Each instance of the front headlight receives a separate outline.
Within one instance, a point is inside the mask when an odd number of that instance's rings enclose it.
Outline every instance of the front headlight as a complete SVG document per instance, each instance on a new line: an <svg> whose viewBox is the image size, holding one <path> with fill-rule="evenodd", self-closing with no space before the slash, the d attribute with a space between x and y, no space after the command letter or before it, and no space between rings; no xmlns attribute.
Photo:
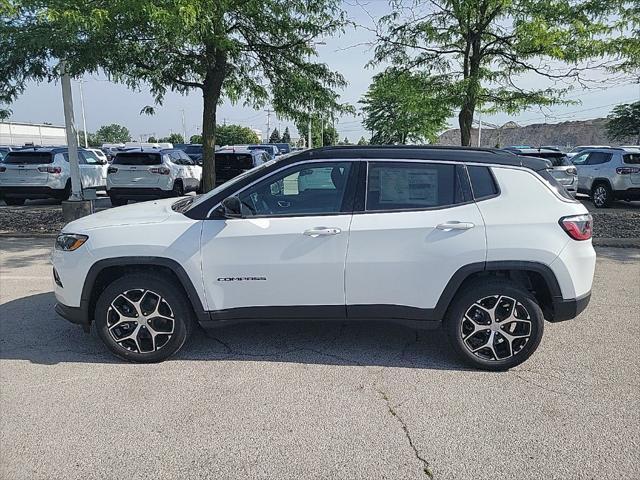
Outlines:
<svg viewBox="0 0 640 480"><path fill-rule="evenodd" d="M70 234L64 233L57 236L55 244L55 248L58 250L69 251L73 251L77 249L84 244L87 240L89 236L78 234Z"/></svg>

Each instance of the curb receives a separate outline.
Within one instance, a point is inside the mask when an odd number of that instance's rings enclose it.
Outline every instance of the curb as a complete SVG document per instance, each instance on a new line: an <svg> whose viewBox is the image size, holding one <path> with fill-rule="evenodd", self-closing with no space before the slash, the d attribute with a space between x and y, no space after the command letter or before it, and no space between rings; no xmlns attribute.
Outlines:
<svg viewBox="0 0 640 480"><path fill-rule="evenodd" d="M609 238L604 237L600 238L593 238L592 242L595 247L604 247L627 248L636 248L640 249L640 238Z"/></svg>

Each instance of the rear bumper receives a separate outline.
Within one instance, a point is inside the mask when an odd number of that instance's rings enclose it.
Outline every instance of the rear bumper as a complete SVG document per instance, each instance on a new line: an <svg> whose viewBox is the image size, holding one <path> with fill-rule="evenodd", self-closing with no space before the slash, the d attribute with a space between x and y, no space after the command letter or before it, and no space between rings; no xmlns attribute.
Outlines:
<svg viewBox="0 0 640 480"><path fill-rule="evenodd" d="M77 324L82 326L84 331L89 331L90 326L90 322L85 310L80 307L72 307L65 305L61 303L56 303L55 310L58 315L72 323Z"/></svg>
<svg viewBox="0 0 640 480"><path fill-rule="evenodd" d="M62 198L65 193L65 189L56 189L46 186L2 186L0 189L0 198L9 196L10 197L33 199L38 198Z"/></svg>
<svg viewBox="0 0 640 480"><path fill-rule="evenodd" d="M113 198L140 199L154 199L171 197L173 194L173 190L164 190L160 188L154 188L144 187L136 188L112 187L107 190L108 195Z"/></svg>
<svg viewBox="0 0 640 480"><path fill-rule="evenodd" d="M589 303L591 295L591 292L588 293L577 298L573 299L566 299L558 300L553 302L553 317L548 320L554 323L576 318L581 312L585 310Z"/></svg>

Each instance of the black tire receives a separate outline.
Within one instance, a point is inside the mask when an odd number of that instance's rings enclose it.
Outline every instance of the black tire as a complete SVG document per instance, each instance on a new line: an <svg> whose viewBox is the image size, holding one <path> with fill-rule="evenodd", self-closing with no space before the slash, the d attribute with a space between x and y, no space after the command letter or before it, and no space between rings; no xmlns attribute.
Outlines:
<svg viewBox="0 0 640 480"><path fill-rule="evenodd" d="M529 358L538 347L543 336L544 324L543 312L530 292L514 283L503 280L478 279L464 286L454 299L448 311L445 326L452 347L463 360L476 368L495 371L503 371L520 364ZM491 318L489 314L477 307L482 300L484 306L490 308L492 301L501 302L494 311L503 321L493 322L493 327L489 325L484 330L468 318L467 313L474 315L479 314L481 318ZM510 305L516 309L515 321L504 321ZM482 348L483 342L489 345L489 339L493 339L491 348ZM472 353L471 348L480 348L476 353ZM515 336L528 334L527 339ZM511 342L502 332L512 337ZM527 323L526 315L531 322ZM484 320L478 322L484 324ZM495 333L492 328L496 328Z"/></svg>
<svg viewBox="0 0 640 480"><path fill-rule="evenodd" d="M180 197L184 196L184 186L182 180L178 179L174 181L174 183L172 191L172 196L176 197Z"/></svg>
<svg viewBox="0 0 640 480"><path fill-rule="evenodd" d="M112 353L119 357L129 361L141 363L151 363L163 361L178 352L186 342L193 329L193 311L181 287L174 282L155 274L138 273L126 275L117 279L106 287L96 302L94 323L99 336ZM124 315L111 307L113 302L132 313L135 307L132 302L123 301L121 294L127 294L129 299L140 297L140 308L143 314L147 314L146 307L150 311L154 309L154 299L158 296L163 299L161 314L173 318L172 334L160 334L153 338L149 331L153 328L168 332L170 328L164 318L155 317L151 314L139 323L132 315ZM136 341L125 339L137 328ZM122 327L117 327L116 322L123 318ZM121 339L119 344L116 338ZM138 351L139 346L143 352ZM131 317L131 321L125 320Z"/></svg>
<svg viewBox="0 0 640 480"><path fill-rule="evenodd" d="M20 206L24 205L26 200L25 198L7 197L3 199L8 206Z"/></svg>
<svg viewBox="0 0 640 480"><path fill-rule="evenodd" d="M595 184L592 188L591 193L591 198L592 202L596 208L606 208L610 206L613 200L613 195L610 186L606 183L600 182Z"/></svg>
<svg viewBox="0 0 640 480"><path fill-rule="evenodd" d="M124 198L112 197L110 197L110 200L113 207L116 207L125 205L128 203L128 199Z"/></svg>

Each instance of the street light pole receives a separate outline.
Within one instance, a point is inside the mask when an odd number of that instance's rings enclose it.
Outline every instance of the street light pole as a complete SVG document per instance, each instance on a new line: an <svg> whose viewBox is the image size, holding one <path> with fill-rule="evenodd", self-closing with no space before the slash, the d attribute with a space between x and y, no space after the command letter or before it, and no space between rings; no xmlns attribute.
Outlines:
<svg viewBox="0 0 640 480"><path fill-rule="evenodd" d="M81 104L81 108L83 124L84 142L85 148L88 148L88 140L86 123L85 110L83 92L83 81L81 78L79 81L79 88Z"/></svg>
<svg viewBox="0 0 640 480"><path fill-rule="evenodd" d="M72 97L71 80L66 70L66 62L61 62L62 77L61 81L64 113L69 160L71 181L71 195L70 200L77 201L82 199L82 193L78 155L77 137L74 118Z"/></svg>

